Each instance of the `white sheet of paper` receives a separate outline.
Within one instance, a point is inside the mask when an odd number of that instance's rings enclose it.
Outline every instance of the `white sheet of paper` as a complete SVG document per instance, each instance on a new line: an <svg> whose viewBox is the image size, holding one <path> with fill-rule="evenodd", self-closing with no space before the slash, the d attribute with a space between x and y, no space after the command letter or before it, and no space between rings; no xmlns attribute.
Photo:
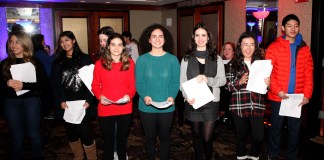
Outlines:
<svg viewBox="0 0 324 160"><path fill-rule="evenodd" d="M171 105L173 104L170 102L165 101L161 102L157 102L153 101L150 103L155 107L161 109L167 108Z"/></svg>
<svg viewBox="0 0 324 160"><path fill-rule="evenodd" d="M297 106L302 102L304 95L302 94L287 94L287 95L289 98L285 100L282 100L281 103L279 114L279 115L283 116L287 116L291 117L300 118L301 114L301 112L302 106Z"/></svg>
<svg viewBox="0 0 324 160"><path fill-rule="evenodd" d="M197 82L197 78L194 78L181 84L184 91L187 96L188 99L190 99L194 98L195 99L195 103L192 105L194 109L197 109L211 101L214 100L214 97L212 93L205 82L199 83Z"/></svg>
<svg viewBox="0 0 324 160"><path fill-rule="evenodd" d="M18 80L24 82L36 82L36 71L34 65L30 62L25 63L12 65L11 64L10 70L12 77L14 80ZM19 96L29 91L30 90L21 90L16 92L17 96Z"/></svg>
<svg viewBox="0 0 324 160"><path fill-rule="evenodd" d="M127 98L121 98L113 103L118 104L123 104L128 102L130 100Z"/></svg>
<svg viewBox="0 0 324 160"><path fill-rule="evenodd" d="M125 97L118 99L117 101L113 101L107 98L103 99L106 101L113 104L124 104L128 102L130 100L127 98L123 98Z"/></svg>
<svg viewBox="0 0 324 160"><path fill-rule="evenodd" d="M79 70L78 76L79 76L88 89L92 94L93 95L91 88L92 88L91 85L93 79L93 75L94 65L92 64L90 65L84 66L81 68Z"/></svg>
<svg viewBox="0 0 324 160"><path fill-rule="evenodd" d="M85 102L85 100L78 100L74 101L66 101L68 108L65 109L63 118L66 122L74 124L80 124L82 121L85 115L85 108L83 106Z"/></svg>
<svg viewBox="0 0 324 160"><path fill-rule="evenodd" d="M271 60L257 60L253 62L250 68L249 78L246 89L247 90L257 93L264 94L268 93L267 92L267 86L264 81L265 78L270 76L272 69L272 67Z"/></svg>

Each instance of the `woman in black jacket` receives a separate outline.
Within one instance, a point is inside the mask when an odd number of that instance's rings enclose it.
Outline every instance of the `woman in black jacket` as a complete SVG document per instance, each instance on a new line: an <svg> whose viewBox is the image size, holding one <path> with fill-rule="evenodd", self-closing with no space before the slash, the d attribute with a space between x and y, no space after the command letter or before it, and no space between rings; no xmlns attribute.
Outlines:
<svg viewBox="0 0 324 160"><path fill-rule="evenodd" d="M74 124L66 122L64 124L68 137L72 151L74 155L74 160L81 160L84 158L83 153L85 151L88 160L92 160L97 159L96 154L96 145L91 132L89 121L89 114L88 109L91 104L93 99L92 95L85 85L81 80L78 75L78 70L84 66L92 64L90 56L82 52L72 31L64 31L59 35L58 44L55 54L56 57L53 63L52 70L52 85L56 101L61 108L65 110L69 107L67 104L68 101L85 100L85 102L82 106L86 108L86 113L83 119L80 124Z"/></svg>
<svg viewBox="0 0 324 160"><path fill-rule="evenodd" d="M19 159L23 159L24 141L24 134L25 126L29 137L34 158L35 159L43 159L43 152L40 131L40 113L41 107L40 99L41 91L46 81L46 73L42 63L33 57L33 45L30 36L23 31L16 31L9 34L7 50L8 52L8 57L0 63L0 67L1 71L0 76L0 89L3 94L4 102L4 114L11 134L11 159L15 160ZM36 82L24 82L13 78L10 68L14 65L30 63L35 67L36 77ZM22 90L28 90L27 92L20 94ZM30 71L19 74L30 74Z"/></svg>

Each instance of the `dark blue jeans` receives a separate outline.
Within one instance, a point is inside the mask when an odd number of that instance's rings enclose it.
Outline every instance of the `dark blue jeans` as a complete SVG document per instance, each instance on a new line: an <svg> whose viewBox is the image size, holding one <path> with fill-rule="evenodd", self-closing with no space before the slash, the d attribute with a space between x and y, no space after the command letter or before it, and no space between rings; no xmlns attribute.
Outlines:
<svg viewBox="0 0 324 160"><path fill-rule="evenodd" d="M299 138L301 123L301 118L288 117L284 116L280 116L279 113L281 103L279 102L271 101L271 126L269 130L269 138L268 149L270 157L274 157L278 158L280 154L280 149L283 126L285 121L285 118L287 118L288 126L288 134L287 155L287 159L290 160L296 159L299 149Z"/></svg>
<svg viewBox="0 0 324 160"><path fill-rule="evenodd" d="M30 98L4 98L4 111L8 126L11 133L11 160L18 160L23 159L23 153L24 131L26 125L26 130L28 134L30 143L32 148L33 156L37 159L42 159L42 145L40 133L40 97L32 97Z"/></svg>

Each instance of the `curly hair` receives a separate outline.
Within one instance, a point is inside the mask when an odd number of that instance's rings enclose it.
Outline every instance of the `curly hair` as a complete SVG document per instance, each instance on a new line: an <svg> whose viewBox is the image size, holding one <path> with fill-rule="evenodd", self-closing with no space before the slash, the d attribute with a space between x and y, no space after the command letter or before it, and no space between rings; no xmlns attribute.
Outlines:
<svg viewBox="0 0 324 160"><path fill-rule="evenodd" d="M215 60L217 59L217 51L215 47L213 47L212 42L213 41L212 38L211 34L208 29L206 25L203 23L199 23L193 28L192 32L191 41L189 46L188 47L187 51L186 51L184 56L184 60L186 60L194 55L194 51L195 52L197 48L197 44L195 42L195 34L196 30L200 29L200 28L205 30L207 33L209 39L206 45L207 50L209 53L208 58L209 58L214 61Z"/></svg>
<svg viewBox="0 0 324 160"><path fill-rule="evenodd" d="M144 30L141 35L139 40L140 46L140 54L144 54L151 51L152 50L152 46L149 42L150 37L152 32L157 29L160 29L163 33L165 41L164 45L163 46L163 50L167 52L172 54L174 50L174 46L173 39L171 34L163 25L159 24L153 24L144 29Z"/></svg>
<svg viewBox="0 0 324 160"><path fill-rule="evenodd" d="M7 48L8 54L7 60L5 63L2 71L6 79L10 79L11 77L10 70L10 66L16 63L16 58L14 54L11 49L11 43L15 43L11 41L11 39L14 35L17 39L18 44L23 48L23 60L26 62L30 62L34 64L35 63L33 59L33 45L32 41L30 37L26 32L19 30L18 31L10 32L8 38L7 42L8 42Z"/></svg>
<svg viewBox="0 0 324 160"><path fill-rule="evenodd" d="M256 60L260 60L263 59L259 48L258 46L256 37L254 33L252 32L243 32L240 36L237 42L236 48L235 51L235 55L233 61L234 59L233 66L234 64L233 69L237 71L238 70L242 67L244 60L244 56L241 49L241 44L243 39L248 38L253 38L253 39L255 43L255 50L252 56L251 64L252 63Z"/></svg>
<svg viewBox="0 0 324 160"><path fill-rule="evenodd" d="M66 37L70 38L70 39L75 41L74 45L73 46L73 51L72 58L75 58L82 54L84 54L79 46L75 36L73 32L71 31L65 31L63 32L59 35L59 37L57 43L57 47L55 51L55 62L61 61L62 59L62 58L66 57L66 51L62 48L61 43L61 38L66 36Z"/></svg>
<svg viewBox="0 0 324 160"><path fill-rule="evenodd" d="M107 43L107 44L104 50L105 51L104 54L101 55L101 63L103 67L104 68L109 71L110 70L112 69L112 64L113 58L112 60L111 53L109 47L112 40L115 39L120 39L122 42L123 46L123 50L121 55L120 60L122 63L122 65L120 69L122 71L128 70L130 65L129 57L127 53L125 48L126 44L123 38L120 34L116 33L112 33L109 37Z"/></svg>

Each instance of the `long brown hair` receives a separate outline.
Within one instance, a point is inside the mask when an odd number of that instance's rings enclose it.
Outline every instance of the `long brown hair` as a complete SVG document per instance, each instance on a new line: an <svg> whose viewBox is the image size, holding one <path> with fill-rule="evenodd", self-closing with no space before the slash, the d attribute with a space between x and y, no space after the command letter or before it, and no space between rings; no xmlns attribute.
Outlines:
<svg viewBox="0 0 324 160"><path fill-rule="evenodd" d="M128 70L129 68L130 63L128 54L126 52L125 46L126 46L125 42L123 38L120 34L116 33L114 33L109 36L106 47L105 46L104 54L101 55L101 62L103 67L108 71L112 69L112 63L113 59L112 59L110 50L109 49L110 44L112 40L117 38L121 40L123 44L124 49L123 50L121 55L120 60L122 63L122 65L120 69L122 71Z"/></svg>
<svg viewBox="0 0 324 160"><path fill-rule="evenodd" d="M206 44L206 50L209 53L208 58L214 61L217 60L217 51L213 45L212 44L212 35L208 29L205 23L199 22L201 23L196 24L196 25L192 30L191 42L189 46L188 47L187 51L186 51L184 56L184 60L188 60L188 58L192 57L197 48L197 45L194 38L196 30L200 29L200 28L206 31L209 39L207 43Z"/></svg>
<svg viewBox="0 0 324 160"><path fill-rule="evenodd" d="M23 58L24 62L30 62L34 64L35 63L33 59L32 60L33 54L33 44L31 38L26 32L22 31L13 31L15 32L11 32L8 37L8 43L7 47L8 55L7 60L4 65L2 72L3 72L4 78L8 79L12 78L9 70L11 65L16 64L16 59L17 59L11 49L10 45L11 41L10 39L14 36L18 37L17 38L18 43L22 46L23 50Z"/></svg>

